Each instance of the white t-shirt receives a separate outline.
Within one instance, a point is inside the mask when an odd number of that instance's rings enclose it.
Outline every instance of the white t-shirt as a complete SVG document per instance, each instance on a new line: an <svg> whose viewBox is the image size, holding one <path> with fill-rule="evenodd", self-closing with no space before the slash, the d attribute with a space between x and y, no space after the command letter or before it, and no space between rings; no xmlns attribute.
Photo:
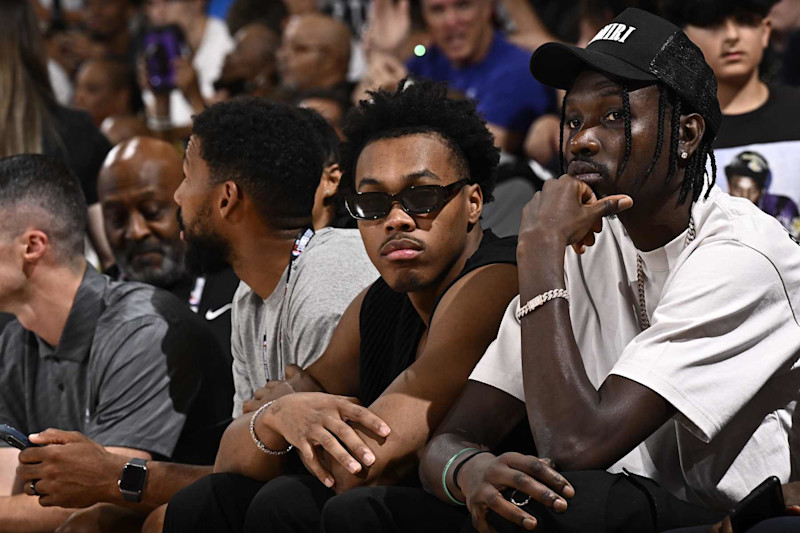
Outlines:
<svg viewBox="0 0 800 533"><path fill-rule="evenodd" d="M227 54L234 49L235 44L224 22L214 17L208 17L205 30L200 43L192 58L192 64L197 74L200 92L206 100L214 95L213 84L219 77ZM191 125L191 118L194 113L193 109L180 90L175 89L170 92L170 116L173 127L181 127ZM151 91L143 91L143 99L148 107L154 106L154 97Z"/></svg>
<svg viewBox="0 0 800 533"><path fill-rule="evenodd" d="M573 331L590 381L598 389L610 373L625 377L654 390L677 409L677 414L609 470L615 473L625 469L655 480L679 498L714 508L728 508L771 474L787 482L792 471L790 440L795 402L800 390L800 324L800 248L777 221L744 199L733 198L714 187L708 200L699 200L692 209L697 234L695 240L685 247L685 232L662 248L644 253L645 297L652 326L643 332L638 321L636 250L619 219L607 220L595 244L582 256L566 250L565 272ZM517 296L509 305L496 338L469 378L490 385L524 401L519 321L513 315L519 303Z"/></svg>

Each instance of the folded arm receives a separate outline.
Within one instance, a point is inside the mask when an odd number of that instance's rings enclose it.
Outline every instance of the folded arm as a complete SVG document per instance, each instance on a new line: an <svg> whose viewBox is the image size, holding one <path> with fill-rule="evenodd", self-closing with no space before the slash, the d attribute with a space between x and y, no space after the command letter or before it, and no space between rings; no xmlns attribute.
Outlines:
<svg viewBox="0 0 800 533"><path fill-rule="evenodd" d="M356 486L397 483L415 472L423 448L430 437L462 390L472 369L496 335L504 308L517 292L516 265L496 264L483 267L462 278L445 294L435 312L422 349L414 363L396 378L393 382L369 408L390 426L392 433L385 439L376 439L374 435L356 428L358 434L375 454L375 462L354 475L337 463L332 461L332 470L336 482L334 488L340 492Z"/></svg>

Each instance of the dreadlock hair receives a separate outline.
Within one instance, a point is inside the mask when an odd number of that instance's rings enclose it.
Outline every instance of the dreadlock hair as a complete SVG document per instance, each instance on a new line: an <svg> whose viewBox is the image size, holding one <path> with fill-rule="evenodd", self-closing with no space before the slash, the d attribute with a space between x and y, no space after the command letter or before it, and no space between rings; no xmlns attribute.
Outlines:
<svg viewBox="0 0 800 533"><path fill-rule="evenodd" d="M653 157L643 179L650 176L662 154L663 146L666 108L668 102L672 108L670 123L671 134L668 173L666 182L670 181L677 169L678 157L678 145L680 129L680 118L683 111L690 111L691 107L681 99L679 95L668 87L658 83L659 97L657 141ZM711 174L705 198L709 196L711 187L716 183L716 162L712 147L713 136L705 133L697 149L688 160L679 196L679 203L683 205L691 190L693 203L699 198L705 183L706 159L710 160ZM625 137L625 152L616 176L621 176L625 170L632 148L630 103L628 86L622 85L623 114ZM564 134L566 101L569 91L566 91L562 100L559 139L559 158L561 173L565 173L564 144Z"/></svg>

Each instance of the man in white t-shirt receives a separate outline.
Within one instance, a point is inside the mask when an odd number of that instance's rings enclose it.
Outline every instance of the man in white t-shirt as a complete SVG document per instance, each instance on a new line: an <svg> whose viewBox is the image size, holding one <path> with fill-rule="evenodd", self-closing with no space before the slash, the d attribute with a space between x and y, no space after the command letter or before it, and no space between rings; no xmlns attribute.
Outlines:
<svg viewBox="0 0 800 533"><path fill-rule="evenodd" d="M568 174L549 182L525 208L519 236L520 296L510 303L496 339L472 373L468 387L425 452L420 472L425 487L446 502L466 503L477 529L519 527L548 531L597 529L600 524L617 531L659 531L673 527L709 523L772 474L785 483L792 477L792 419L800 382L797 359L800 354L800 249L779 223L743 199L732 198L714 186L714 172L706 182L705 165L721 120L714 76L700 52L677 27L647 12L629 8L598 34L585 50L554 43L540 47L531 60L532 75L544 83L568 91L564 105L562 159ZM514 452L496 456L490 452L526 416L539 457L551 458L556 465Z"/></svg>

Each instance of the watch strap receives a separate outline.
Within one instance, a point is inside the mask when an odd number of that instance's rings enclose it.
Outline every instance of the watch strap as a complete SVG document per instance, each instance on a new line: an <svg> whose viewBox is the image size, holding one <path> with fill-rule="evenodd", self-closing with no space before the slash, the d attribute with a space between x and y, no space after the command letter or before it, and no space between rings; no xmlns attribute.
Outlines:
<svg viewBox="0 0 800 533"><path fill-rule="evenodd" d="M127 462L123 468L118 485L123 497L126 501L136 503L141 502L144 485L146 481L146 474L147 470L146 465L147 460L142 458L134 457ZM140 485L134 489L126 489L122 486L128 484L124 481L131 469L140 469L144 471L144 475L142 476Z"/></svg>

